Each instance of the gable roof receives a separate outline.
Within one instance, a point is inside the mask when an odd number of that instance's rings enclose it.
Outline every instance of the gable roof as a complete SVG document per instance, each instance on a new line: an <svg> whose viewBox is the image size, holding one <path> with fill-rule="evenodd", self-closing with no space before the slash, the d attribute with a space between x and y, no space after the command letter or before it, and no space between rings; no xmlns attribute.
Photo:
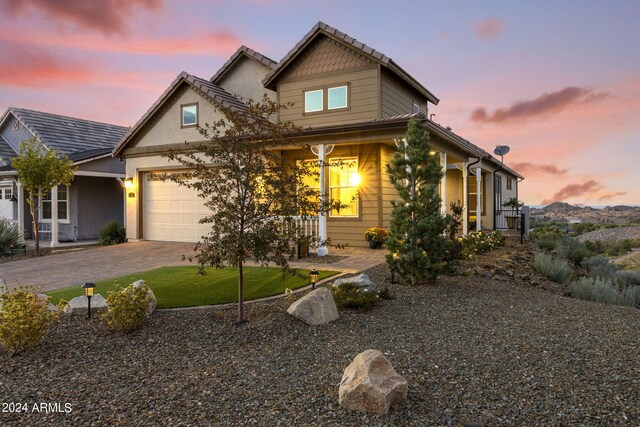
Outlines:
<svg viewBox="0 0 640 427"><path fill-rule="evenodd" d="M17 154L4 138L0 134L0 162L1 164L1 160L9 159L9 158L13 157Z"/></svg>
<svg viewBox="0 0 640 427"><path fill-rule="evenodd" d="M11 115L15 116L35 137L49 149L54 149L69 156L98 149L111 150L127 131L126 127L43 112L20 108L10 107L5 113L2 119L2 123Z"/></svg>
<svg viewBox="0 0 640 427"><path fill-rule="evenodd" d="M225 62L219 70L211 77L210 82L216 85L240 58L245 57L256 61L272 70L277 66L277 62L244 45L242 45L230 58L229 60Z"/></svg>
<svg viewBox="0 0 640 427"><path fill-rule="evenodd" d="M424 96L431 102L436 105L439 103L439 99L405 71L390 58L384 54L362 43L342 32L320 21L285 55L280 62L262 81L265 87L273 90L276 79L284 69L293 62L298 55L318 36L323 35L346 45L385 67L397 75L408 84Z"/></svg>
<svg viewBox="0 0 640 427"><path fill-rule="evenodd" d="M125 135L121 139L112 152L113 157L117 156L130 141L150 119L153 115L166 101L171 95L175 93L182 84L186 83L204 98L213 104L219 104L235 110L246 110L247 106L224 89L206 80L182 71L164 92Z"/></svg>

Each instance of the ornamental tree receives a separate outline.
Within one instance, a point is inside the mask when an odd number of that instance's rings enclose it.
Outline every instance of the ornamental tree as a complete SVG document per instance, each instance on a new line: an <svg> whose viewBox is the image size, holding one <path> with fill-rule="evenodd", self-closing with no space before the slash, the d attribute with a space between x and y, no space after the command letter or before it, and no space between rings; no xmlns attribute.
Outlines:
<svg viewBox="0 0 640 427"><path fill-rule="evenodd" d="M317 178L318 168L308 167L301 162L290 161L283 156L282 147L297 147L289 140L301 130L291 123L274 120L282 106L266 98L259 102L248 101L246 109L239 109L220 105L216 107L222 114L222 118L200 129L207 142L198 144L187 143L184 150L168 152L165 156L182 164L188 172L173 175L171 179L182 185L196 190L211 213L199 221L211 225L211 229L195 246L195 258L203 275L207 266L219 268L230 266L238 269L238 322L244 322L244 280L243 267L248 259L263 265L273 262L283 269L283 274L297 274L287 262L295 257L296 245L302 237L311 244L322 245L317 236L303 236L294 218L323 214L333 207L326 203L321 203L318 191L307 184Z"/></svg>
<svg viewBox="0 0 640 427"><path fill-rule="evenodd" d="M72 161L65 155L61 155L58 151L48 149L35 138L22 142L18 156L12 159L12 166L17 173L20 182L27 194L27 201L32 219L33 231L35 242L35 255L40 256L39 245L38 220L36 214L39 198L54 187L60 185L69 185L74 177L74 170Z"/></svg>
<svg viewBox="0 0 640 427"><path fill-rule="evenodd" d="M431 147L428 142L429 136L424 124L416 119L408 122L407 135L405 139L396 141L398 150L386 167L389 179L398 192L399 200L392 201L392 215L387 246L390 252L387 256L387 262L404 280L412 284L417 284L429 278L434 280L447 266L446 259L449 242L446 236L447 220L440 212L441 200L438 194L438 187L443 175L443 170L435 156L430 155Z"/></svg>

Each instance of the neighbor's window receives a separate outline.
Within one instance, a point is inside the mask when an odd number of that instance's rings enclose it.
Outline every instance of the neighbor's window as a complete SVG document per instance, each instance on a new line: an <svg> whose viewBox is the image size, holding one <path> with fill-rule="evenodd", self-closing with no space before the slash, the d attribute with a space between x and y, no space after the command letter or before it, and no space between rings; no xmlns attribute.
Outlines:
<svg viewBox="0 0 640 427"><path fill-rule="evenodd" d="M498 175L496 175L495 187L496 208L497 210L501 210L503 206L502 205L503 201L502 200L502 177Z"/></svg>
<svg viewBox="0 0 640 427"><path fill-rule="evenodd" d="M415 113L419 113L421 109L419 104L418 104L414 102L412 108L412 112Z"/></svg>
<svg viewBox="0 0 640 427"><path fill-rule="evenodd" d="M470 215L477 216L477 182L476 177L474 172L469 178L469 195L468 199ZM485 215L485 202L484 198L485 192L485 180L482 174L480 179L481 183L481 187L480 200L481 204L480 209L480 215Z"/></svg>
<svg viewBox="0 0 640 427"><path fill-rule="evenodd" d="M356 158L350 159L335 159L329 162L329 194L331 198L332 205L337 202L341 205L347 205L339 209L332 209L330 215L333 217L355 217L359 214L358 191L360 180L358 173L358 162Z"/></svg>
<svg viewBox="0 0 640 427"><path fill-rule="evenodd" d="M320 90L306 91L305 94L305 102L304 109L305 113L321 111L323 110L323 91L321 88Z"/></svg>
<svg viewBox="0 0 640 427"><path fill-rule="evenodd" d="M69 190L68 186L58 186L58 190L57 194L58 198L58 221L69 221L69 201L68 196ZM50 190L43 194L41 201L40 220L50 221L52 217L52 211L51 190Z"/></svg>
<svg viewBox="0 0 640 427"><path fill-rule="evenodd" d="M347 85L344 86L336 87L328 89L328 109L332 109L347 108Z"/></svg>
<svg viewBox="0 0 640 427"><path fill-rule="evenodd" d="M8 200L11 199L12 195L12 188L6 188L4 191L4 199ZM2 191L0 188L0 196L2 195Z"/></svg>
<svg viewBox="0 0 640 427"><path fill-rule="evenodd" d="M197 125L198 121L198 104L191 104L187 105L181 105L181 116L182 120L181 123L183 127L189 126L193 126Z"/></svg>
<svg viewBox="0 0 640 427"><path fill-rule="evenodd" d="M506 182L506 189L508 190L512 190L512 179L511 177L507 177Z"/></svg>

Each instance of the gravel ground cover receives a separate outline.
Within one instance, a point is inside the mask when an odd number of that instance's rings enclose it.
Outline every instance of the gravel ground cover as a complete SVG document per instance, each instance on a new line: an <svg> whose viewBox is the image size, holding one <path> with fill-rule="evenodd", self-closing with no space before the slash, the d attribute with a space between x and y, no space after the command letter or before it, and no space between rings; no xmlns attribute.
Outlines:
<svg viewBox="0 0 640 427"><path fill-rule="evenodd" d="M617 227L619 228L603 229L597 230L578 236L578 239L583 242L586 241L615 241L627 239L640 239L640 227Z"/></svg>
<svg viewBox="0 0 640 427"><path fill-rule="evenodd" d="M390 285L396 296L368 312L342 312L339 320L321 327L310 327L288 316L284 300L247 305L249 322L239 327L234 324L235 308L156 313L148 326L127 336L111 334L98 321L62 321L35 351L9 359L0 352L0 402L27 402L29 413L0 413L0 426L93 425L139 426L250 425L264 426L403 425L640 425L640 310L571 299L517 280L510 281L485 273L443 278L434 286L414 287ZM369 348L381 349L409 384L408 404L384 417L345 411L337 404L337 393L343 370L359 352ZM31 405L43 402L71 403L71 413L32 413ZM388 283L389 272L384 265L366 271L375 281Z"/></svg>

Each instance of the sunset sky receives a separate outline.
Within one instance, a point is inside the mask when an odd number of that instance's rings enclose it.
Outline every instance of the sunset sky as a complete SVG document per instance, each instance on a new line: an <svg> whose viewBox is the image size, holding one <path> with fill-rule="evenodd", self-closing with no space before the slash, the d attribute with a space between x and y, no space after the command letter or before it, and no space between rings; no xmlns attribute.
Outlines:
<svg viewBox="0 0 640 427"><path fill-rule="evenodd" d="M433 119L491 153L496 145L510 145L511 151L504 160L527 178L520 186L520 198L529 204L545 204L558 200L589 205L640 204L640 1L506 1L502 2L452 1L336 1L256 0L218 1L107 0L0 0L0 108L21 107L129 126L135 123L182 70L208 79L242 43L278 61L319 19L393 58L442 101L429 112L437 114Z"/></svg>

